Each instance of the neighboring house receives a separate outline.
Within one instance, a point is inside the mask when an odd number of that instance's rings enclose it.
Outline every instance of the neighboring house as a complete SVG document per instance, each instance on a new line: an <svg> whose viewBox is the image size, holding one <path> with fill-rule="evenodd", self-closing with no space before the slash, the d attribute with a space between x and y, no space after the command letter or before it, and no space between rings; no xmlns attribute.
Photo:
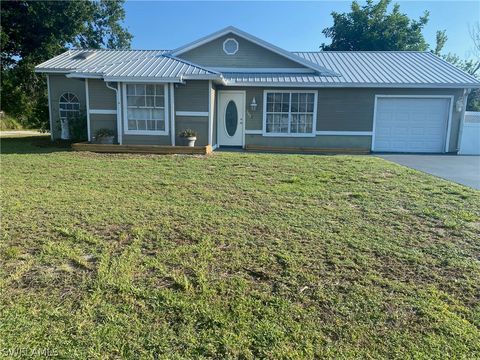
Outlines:
<svg viewBox="0 0 480 360"><path fill-rule="evenodd" d="M190 127L198 133L198 145L235 146L256 149L332 149L360 151L413 152L457 152L468 90L480 87L477 80L429 52L289 52L233 27L229 27L174 50L71 50L37 66L35 71L48 74L50 120L53 139L62 137L61 124L82 110L86 112L89 141L100 127L114 130L118 144L144 144L179 145L178 132ZM69 134L64 128L63 138Z"/></svg>

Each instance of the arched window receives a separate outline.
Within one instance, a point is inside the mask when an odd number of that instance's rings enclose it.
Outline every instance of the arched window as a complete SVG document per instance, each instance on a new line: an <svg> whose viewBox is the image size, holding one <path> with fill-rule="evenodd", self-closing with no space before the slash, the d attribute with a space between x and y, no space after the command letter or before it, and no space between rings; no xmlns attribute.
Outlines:
<svg viewBox="0 0 480 360"><path fill-rule="evenodd" d="M80 104L77 96L72 93L68 92L61 95L59 102L60 117L61 133L61 139L70 139L69 119L75 118L75 117L79 116L80 112Z"/></svg>
<svg viewBox="0 0 480 360"><path fill-rule="evenodd" d="M60 118L61 120L80 115L79 114L80 108L80 104L78 99L76 95L72 93L68 92L63 94L60 98L59 104L60 112Z"/></svg>

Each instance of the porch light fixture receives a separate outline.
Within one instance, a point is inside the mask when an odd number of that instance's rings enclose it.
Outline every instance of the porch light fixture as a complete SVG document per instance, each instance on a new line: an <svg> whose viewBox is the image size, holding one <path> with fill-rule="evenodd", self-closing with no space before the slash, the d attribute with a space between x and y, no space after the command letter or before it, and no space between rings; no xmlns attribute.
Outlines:
<svg viewBox="0 0 480 360"><path fill-rule="evenodd" d="M255 111L257 107L257 105L255 97L253 97L252 102L250 104L250 109L253 111Z"/></svg>
<svg viewBox="0 0 480 360"><path fill-rule="evenodd" d="M461 112L463 110L464 102L464 97L461 97L457 100L456 105L456 110L457 112Z"/></svg>

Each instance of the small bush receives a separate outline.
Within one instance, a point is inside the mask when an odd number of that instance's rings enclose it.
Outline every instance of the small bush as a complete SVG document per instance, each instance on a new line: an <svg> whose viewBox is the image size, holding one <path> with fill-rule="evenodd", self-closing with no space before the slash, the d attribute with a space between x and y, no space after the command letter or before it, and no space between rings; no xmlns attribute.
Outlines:
<svg viewBox="0 0 480 360"><path fill-rule="evenodd" d="M197 135L197 134L194 130L190 129L185 129L179 133L179 137L185 138L192 137L196 137Z"/></svg>
<svg viewBox="0 0 480 360"><path fill-rule="evenodd" d="M101 138L113 136L115 135L114 131L110 129L106 128L100 128L102 129L98 129L95 133L95 138Z"/></svg>

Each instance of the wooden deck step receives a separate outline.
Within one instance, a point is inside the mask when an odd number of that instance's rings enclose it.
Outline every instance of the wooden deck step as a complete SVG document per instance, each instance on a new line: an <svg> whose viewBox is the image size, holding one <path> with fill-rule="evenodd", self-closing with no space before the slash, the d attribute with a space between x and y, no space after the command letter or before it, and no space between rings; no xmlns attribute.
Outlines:
<svg viewBox="0 0 480 360"><path fill-rule="evenodd" d="M197 146L193 147L183 146L155 145L128 145L106 144L96 144L85 142L71 144L74 151L86 151L104 153L131 153L154 154L186 154L207 155L212 153L212 148L210 145L204 146Z"/></svg>

